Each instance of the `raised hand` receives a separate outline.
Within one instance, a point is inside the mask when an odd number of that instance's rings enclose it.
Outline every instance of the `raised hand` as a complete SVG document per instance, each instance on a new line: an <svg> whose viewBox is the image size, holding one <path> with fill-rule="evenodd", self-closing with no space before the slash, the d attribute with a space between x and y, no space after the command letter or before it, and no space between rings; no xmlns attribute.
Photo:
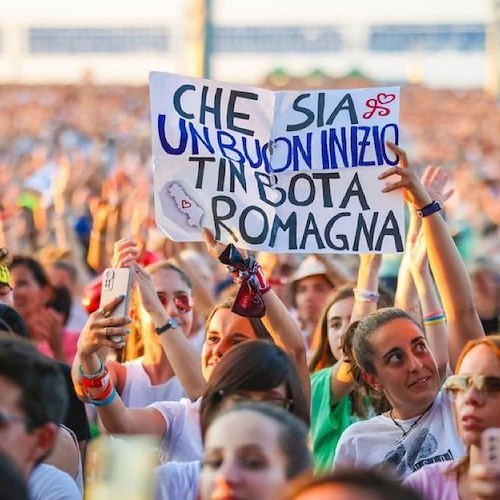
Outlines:
<svg viewBox="0 0 500 500"><path fill-rule="evenodd" d="M439 166L435 167L431 165L428 165L425 170L421 178L421 182L433 200L439 201L442 206L454 193L454 189L450 188L445 191L443 190L447 185L450 178L449 174Z"/></svg>
<svg viewBox="0 0 500 500"><path fill-rule="evenodd" d="M134 278L138 286L142 304L144 307L150 314L156 311L163 311L163 306L157 294L151 277L144 269L144 268L136 263L131 266L134 273Z"/></svg>
<svg viewBox="0 0 500 500"><path fill-rule="evenodd" d="M113 249L112 266L114 268L130 268L132 264L136 262L139 256L139 248L137 242L129 238L123 238L114 243Z"/></svg>
<svg viewBox="0 0 500 500"><path fill-rule="evenodd" d="M119 296L114 299L108 304L90 315L78 339L78 353L81 357L90 356L98 351L102 347L110 347L114 349L124 347L126 338L129 332L127 325L131 322L130 318L124 317L111 317L109 316L113 310L124 298L124 296Z"/></svg>
<svg viewBox="0 0 500 500"><path fill-rule="evenodd" d="M218 260L220 256L225 249L227 245L215 240L214 236L210 230L206 228L203 228L203 236L206 246L208 253L213 257ZM248 258L248 253L243 249L238 249L243 258Z"/></svg>
<svg viewBox="0 0 500 500"><path fill-rule="evenodd" d="M403 189L403 193L405 200L412 204L416 209L420 209L432 202L432 199L429 194L425 189L414 170L410 168L406 152L394 144L388 141L386 144L389 149L398 156L398 165L390 168L377 177L381 180L388 179L394 176L398 176L399 180L388 182L382 190L385 193L395 191L399 189Z"/></svg>

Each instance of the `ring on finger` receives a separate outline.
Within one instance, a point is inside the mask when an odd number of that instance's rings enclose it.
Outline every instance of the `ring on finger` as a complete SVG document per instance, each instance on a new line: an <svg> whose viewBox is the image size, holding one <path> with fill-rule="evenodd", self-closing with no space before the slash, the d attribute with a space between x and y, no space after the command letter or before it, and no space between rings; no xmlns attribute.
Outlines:
<svg viewBox="0 0 500 500"><path fill-rule="evenodd" d="M109 327L105 327L105 335L108 336L109 334Z"/></svg>
<svg viewBox="0 0 500 500"><path fill-rule="evenodd" d="M102 315L105 315L105 311L104 307L100 307L102 308L99 308L97 312Z"/></svg>

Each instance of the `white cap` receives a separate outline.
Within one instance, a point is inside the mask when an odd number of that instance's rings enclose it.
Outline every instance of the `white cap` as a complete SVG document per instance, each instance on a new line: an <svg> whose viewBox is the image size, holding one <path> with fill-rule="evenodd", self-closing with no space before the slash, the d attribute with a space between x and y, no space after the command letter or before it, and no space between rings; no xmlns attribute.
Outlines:
<svg viewBox="0 0 500 500"><path fill-rule="evenodd" d="M293 283L308 277L318 275L323 275L327 280L331 282L331 281L327 273L327 270L324 264L314 255L309 255L301 262L296 272L292 275L290 279L290 283Z"/></svg>

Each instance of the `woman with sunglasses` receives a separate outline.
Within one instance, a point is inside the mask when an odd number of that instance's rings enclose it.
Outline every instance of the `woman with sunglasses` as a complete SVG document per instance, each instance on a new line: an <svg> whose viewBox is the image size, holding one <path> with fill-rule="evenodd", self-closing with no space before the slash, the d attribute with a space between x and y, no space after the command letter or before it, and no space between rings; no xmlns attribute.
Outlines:
<svg viewBox="0 0 500 500"><path fill-rule="evenodd" d="M144 269L135 262L138 256L138 246L132 239L122 239L114 245L113 267L129 267L134 275L134 281L137 285L137 293L133 293L133 305L131 313L134 319L132 327L134 333L128 336L123 352L128 360L123 363L108 360L106 364L112 381L125 406L133 408L143 408L154 402L167 400L176 401L187 395L192 399L196 399L202 392L204 383L199 366L199 355L187 340L193 321L193 302L191 282L182 269L166 261L157 262ZM177 332L173 335L165 349L162 345L162 337L155 332L155 321L159 324L164 324L167 320L176 325ZM175 363L176 356L181 356L185 363ZM113 347L122 347L122 343Z"/></svg>
<svg viewBox="0 0 500 500"><path fill-rule="evenodd" d="M111 347L115 346L109 336L125 338L129 318L109 318L109 313L121 300L117 298L101 310L92 313L79 339L78 352L73 365L73 381L81 397L96 405L102 424L111 433L152 434L162 439L161 448L162 463L169 460L186 461L200 459L202 451L200 434L195 431L199 426L200 399L195 402L184 399L178 402L164 401L142 409L125 407L97 354L97 350L102 346ZM233 312L234 300L222 302L216 305L207 319L201 363L201 370L205 380L209 380L213 370L228 351L240 343L261 338L272 339L289 354L296 365L307 395L309 381L306 363L305 346L297 326L280 300L267 284L264 276L260 272L259 283L262 303L265 307L265 315L262 319L242 316ZM160 335L165 354L184 387L193 382L193 376L199 368L199 357L196 363L191 357L191 349L185 337L172 322L167 313L155 306L156 313L151 315L156 332ZM135 273L141 291L141 297L146 309L159 298L151 292L151 287L141 287L150 278L137 266ZM219 255L224 246L207 237L207 246L214 255ZM259 273L259 265L253 265L253 270Z"/></svg>
<svg viewBox="0 0 500 500"><path fill-rule="evenodd" d="M410 475L404 482L428 500L444 498L461 500L478 499L500 499L500 470L498 448L496 450L497 467L487 463L488 450L484 447L483 434L488 428L500 428L500 335L494 335L484 339L471 342L465 347L457 365L456 374L449 377L444 384L444 388L454 403L454 416L459 435L468 452L459 460L429 465ZM500 429L496 440L500 446Z"/></svg>
<svg viewBox="0 0 500 500"><path fill-rule="evenodd" d="M426 340L422 327L408 314L395 308L380 310L369 315L356 326L345 353L350 362L356 382L366 384L373 389L384 394L391 406L389 412L350 426L341 436L336 451L333 467L390 467L402 478L426 464L458 458L463 454L463 448L456 434L450 426L451 410L450 402L440 389L445 366L438 366ZM391 192L402 188L406 199L420 215L429 261L443 305L447 323L449 366L454 369L462 349L468 341L484 337L484 333L475 308L468 274L441 215L439 203L433 201L415 173L409 168L406 152L389 142L388 148L399 156L399 165L380 174L379 179L388 181L382 191ZM445 319L441 313L438 319ZM392 181L394 175L399 179Z"/></svg>

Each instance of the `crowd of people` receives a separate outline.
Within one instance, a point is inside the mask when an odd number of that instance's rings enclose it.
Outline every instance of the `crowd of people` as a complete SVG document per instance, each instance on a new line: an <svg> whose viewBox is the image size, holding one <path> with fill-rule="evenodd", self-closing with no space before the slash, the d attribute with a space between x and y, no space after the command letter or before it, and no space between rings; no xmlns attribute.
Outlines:
<svg viewBox="0 0 500 500"><path fill-rule="evenodd" d="M500 445L500 238L498 107L479 92L436 91L412 85L402 91L403 148L387 143L400 162L381 174L385 192L402 191L407 204L408 226L403 257L376 254L346 255L247 254L217 241L204 229L204 243L175 243L159 232L154 223L147 89L140 88L100 88L86 80L76 87L7 87L0 90L0 428L0 498L76 499L95 489L98 482L118 481L131 490L140 446L127 435L150 435L154 443L153 474L135 482L141 499L390 499L492 499L500 497L500 465L485 450L486 436ZM106 268L129 270L132 284L129 298L120 294L107 303L99 303ZM121 444L120 455L130 458L125 470L113 471L111 447ZM115 313L130 298L128 311Z"/></svg>

